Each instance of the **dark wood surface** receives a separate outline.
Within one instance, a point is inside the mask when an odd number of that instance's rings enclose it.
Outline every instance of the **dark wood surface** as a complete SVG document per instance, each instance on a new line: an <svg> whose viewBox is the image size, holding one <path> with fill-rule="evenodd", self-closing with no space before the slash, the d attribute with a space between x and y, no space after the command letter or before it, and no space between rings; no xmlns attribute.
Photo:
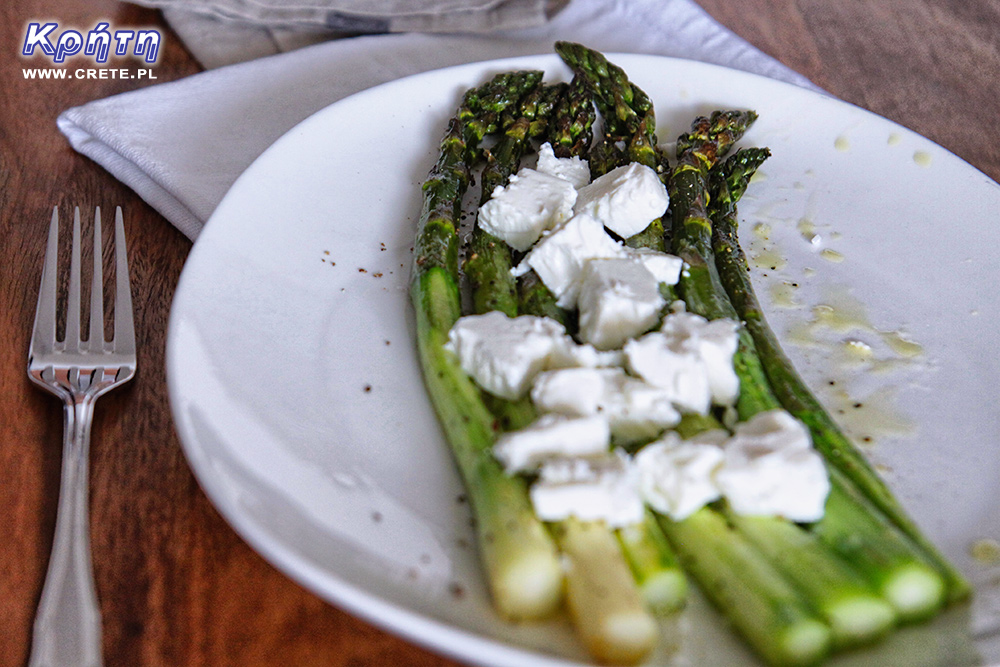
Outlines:
<svg viewBox="0 0 1000 667"><path fill-rule="evenodd" d="M108 665L325 665L331 667L390 665L438 666L452 663L381 631L330 606L281 575L240 540L208 502L186 464L169 416L164 369L165 331L171 300L190 243L159 215L97 165L72 151L54 124L57 114L68 107L148 84L135 81L101 80L25 81L18 53L27 20L49 19L84 27L108 19L116 26L158 26L168 32L155 72L159 83L191 75L200 69L156 12L108 0L5 0L0 6L0 230L0 515L4 516L0 560L0 667L26 664L33 616L41 588L55 521L62 427L59 404L29 385L24 369L48 218L52 206L124 206L137 318L140 372L134 383L103 398L97 412L92 448L91 499L92 543L104 625L104 653ZM820 0L704 0L699 4L736 33L837 96L903 124L951 150L996 180L1000 176L1000 5L990 0L895 0L831 3ZM137 68L131 58L120 65Z"/></svg>

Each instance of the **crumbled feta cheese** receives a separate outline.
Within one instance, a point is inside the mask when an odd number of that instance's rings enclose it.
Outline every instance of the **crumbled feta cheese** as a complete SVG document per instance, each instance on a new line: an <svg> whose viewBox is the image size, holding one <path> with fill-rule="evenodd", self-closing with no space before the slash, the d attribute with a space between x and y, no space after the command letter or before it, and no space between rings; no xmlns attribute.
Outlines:
<svg viewBox="0 0 1000 667"><path fill-rule="evenodd" d="M559 158L555 156L554 151L550 143L546 142L540 146L536 170L540 172L561 178L571 183L577 189L589 184L591 175L588 162L577 156L566 158Z"/></svg>
<svg viewBox="0 0 1000 667"><path fill-rule="evenodd" d="M708 503L721 497L713 476L725 457L721 445L729 438L725 430L713 430L698 435L691 439L683 440L674 432L669 432L660 440L643 447L636 455L634 460L639 471L640 489L646 503L659 512L667 515L676 520L683 520Z"/></svg>
<svg viewBox="0 0 1000 667"><path fill-rule="evenodd" d="M716 404L727 405L734 404L739 394L739 381L733 366L733 358L738 346L738 323L733 320L723 318L709 321L698 315L690 313L677 313L665 318L660 332L677 340L696 347L708 370L708 378L713 400Z"/></svg>
<svg viewBox="0 0 1000 667"><path fill-rule="evenodd" d="M627 238L642 231L655 219L663 215L669 203L667 191L654 169L638 163L633 163L616 168L580 189L574 209L576 213L586 212L622 238Z"/></svg>
<svg viewBox="0 0 1000 667"><path fill-rule="evenodd" d="M523 396L528 390L534 377L548 366L551 356L565 347L565 327L550 318L527 316L511 318L498 310L480 315L473 315L460 318L451 329L446 347L456 354L463 369L483 389L497 396L513 400Z"/></svg>
<svg viewBox="0 0 1000 667"><path fill-rule="evenodd" d="M737 323L727 319L707 320L699 315L683 312L677 312L666 316L659 332L651 333L624 346L627 367L646 381L669 390L678 406L683 410L704 414L712 402L721 405L732 405L739 394L739 381L734 369L732 359L738 344Z"/></svg>
<svg viewBox="0 0 1000 667"><path fill-rule="evenodd" d="M579 345L567 333L563 325L550 318L525 315L511 318L498 310L483 314L466 316L459 319L449 332L449 340L445 347L456 354L463 369L481 388L496 396L514 400L526 394L534 378L540 371L561 368L614 366L621 365L622 359L620 354L601 352L589 344Z"/></svg>
<svg viewBox="0 0 1000 667"><path fill-rule="evenodd" d="M497 186L489 200L479 208L478 223L482 229L505 241L516 250L525 251L537 241L543 232L569 219L572 215L572 208L577 196L576 188L565 179L525 167L510 178L507 186Z"/></svg>
<svg viewBox="0 0 1000 667"><path fill-rule="evenodd" d="M711 393L706 365L696 351L688 348L659 332L653 332L625 344L624 351L627 367L634 373L652 385L661 388L677 408L682 411L703 414L707 413L711 403Z"/></svg>
<svg viewBox="0 0 1000 667"><path fill-rule="evenodd" d="M550 457L587 457L608 453L610 445L610 429L607 420L601 417L570 417L553 414L546 414L524 429L507 433L499 437L493 448L494 455L504 466L508 473L531 471Z"/></svg>
<svg viewBox="0 0 1000 667"><path fill-rule="evenodd" d="M625 253L622 246L608 235L601 224L587 214L575 216L542 237L526 256L520 265L513 270L514 275L522 275L533 269L545 285L557 298L557 304L565 309L575 307L580 287L580 280L584 264L590 259L622 257Z"/></svg>
<svg viewBox="0 0 1000 667"><path fill-rule="evenodd" d="M636 469L628 455L619 449L598 458L551 459L542 464L537 481L531 486L530 495L537 516L544 521L558 521L572 516L584 521L604 521L613 528L641 522L644 517L644 505L638 490Z"/></svg>
<svg viewBox="0 0 1000 667"><path fill-rule="evenodd" d="M678 283L683 265L683 260L677 256L647 248L626 248L627 256L639 262L655 276L658 283L665 283L670 286Z"/></svg>
<svg viewBox="0 0 1000 667"><path fill-rule="evenodd" d="M620 442L634 442L656 437L663 429L678 424L680 416L665 391L628 375L620 368L572 368L543 372L537 376L531 391L531 400L541 411L576 416L603 416L609 421L613 438Z"/></svg>
<svg viewBox="0 0 1000 667"><path fill-rule="evenodd" d="M666 302L660 294L656 277L641 264L631 259L591 259L584 266L578 300L579 316L579 335L582 340L604 350L620 348L629 339L646 332L657 324Z"/></svg>
<svg viewBox="0 0 1000 667"><path fill-rule="evenodd" d="M724 447L724 459L716 474L716 483L735 513L750 515L778 515L795 522L812 522L822 517L830 485L822 457L812 448L810 435L806 427L784 410L772 410L756 415L749 421L737 424L733 436Z"/></svg>

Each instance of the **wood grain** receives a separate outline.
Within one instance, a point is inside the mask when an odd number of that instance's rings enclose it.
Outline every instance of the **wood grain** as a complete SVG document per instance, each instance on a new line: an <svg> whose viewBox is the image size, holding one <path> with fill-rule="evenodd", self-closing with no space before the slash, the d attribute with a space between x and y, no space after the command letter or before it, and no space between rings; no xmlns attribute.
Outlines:
<svg viewBox="0 0 1000 667"><path fill-rule="evenodd" d="M197 73L198 67L155 12L110 0L6 0L0 7L0 270L0 502L6 534L0 550L0 667L26 664L32 619L40 592L54 524L62 428L58 403L29 386L24 367L42 257L46 221L53 206L124 206L129 243L140 355L138 377L129 387L102 398L94 430L91 489L93 548L103 616L106 661L112 666L323 665L334 667L391 665L440 666L454 663L385 633L326 604L284 577L248 548L212 508L185 463L169 416L164 371L165 330L172 295L190 244L160 216L101 168L72 151L56 128L55 117L65 108L149 84L114 80L28 81L20 70L31 63L16 56L27 20L51 19L84 27L109 18L116 26L157 26L169 33L155 71L159 83ZM943 145L995 179L1000 178L1000 7L989 0L893 0L835 3L816 0L702 0L701 6L740 36L841 98L899 122Z"/></svg>

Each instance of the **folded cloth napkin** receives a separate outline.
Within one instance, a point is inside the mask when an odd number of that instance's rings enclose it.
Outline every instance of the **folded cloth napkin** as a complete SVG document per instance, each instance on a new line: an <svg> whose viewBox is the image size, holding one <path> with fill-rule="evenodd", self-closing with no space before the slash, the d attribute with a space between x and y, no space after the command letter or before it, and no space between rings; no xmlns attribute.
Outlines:
<svg viewBox="0 0 1000 667"><path fill-rule="evenodd" d="M161 8L167 20L199 61L208 68L277 53L335 37L361 33L415 32L436 33L483 33L524 28L541 25L564 5L567 0L130 0L137 4Z"/></svg>
<svg viewBox="0 0 1000 667"><path fill-rule="evenodd" d="M234 181L272 142L309 115L353 93L384 82L441 67L512 56L551 53L554 40L573 40L606 52L629 52L689 58L728 66L815 88L809 81L759 51L717 23L690 0L574 0L544 25L492 34L488 37L411 33L357 37L326 42L285 53L217 69L68 109L57 118L59 127L75 149L93 159L134 190L189 238L194 239Z"/></svg>

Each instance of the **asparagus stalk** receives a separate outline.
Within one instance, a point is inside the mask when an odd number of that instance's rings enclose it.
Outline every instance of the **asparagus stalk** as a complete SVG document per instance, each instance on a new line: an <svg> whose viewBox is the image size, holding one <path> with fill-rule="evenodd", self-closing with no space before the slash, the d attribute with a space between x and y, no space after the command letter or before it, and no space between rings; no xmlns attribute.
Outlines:
<svg viewBox="0 0 1000 667"><path fill-rule="evenodd" d="M853 575L843 559L858 555L844 551L836 540L824 540L822 531L814 535L778 519L764 519L754 522L736 521L740 534L748 537L777 571L794 584L813 609L830 625L837 646L867 641L886 632L894 620L894 611L906 615L890 598L891 609L873 593L886 594L883 582L912 567L935 579L912 549L906 553L906 563L874 558L852 560L864 571L870 585L863 585L861 575ZM689 309L710 319L736 316L712 260L712 221L709 217L709 172L720 156L755 117L753 113L727 112L696 120L693 132L680 138L678 161L671 178L673 217L673 248L688 264L679 284ZM742 387L736 411L743 421L762 411L781 407L770 388L750 336L742 329L733 363ZM833 505L819 523L837 526L864 526L872 516L858 506ZM937 601L932 585L910 589L922 604L933 606ZM869 554L881 545L874 543L866 545ZM742 611L725 608L731 616Z"/></svg>
<svg viewBox="0 0 1000 667"><path fill-rule="evenodd" d="M746 330L752 338L766 376L776 396L782 405L810 428L814 443L831 465L835 466L896 526L917 544L946 580L949 600L956 601L967 597L971 591L968 581L937 549L923 534L860 451L846 436L804 383L781 348L777 338L769 326L754 292L747 261L738 241L738 225L734 203L742 193L755 169L767 156L766 149L750 149L737 153L728 160L726 167L713 180L717 195L712 222L715 263L722 283Z"/></svg>
<svg viewBox="0 0 1000 667"><path fill-rule="evenodd" d="M676 556L654 514L647 510L646 519L641 523L621 528L616 531L619 543L646 604L656 615L667 615L684 607L687 595L687 581Z"/></svg>
<svg viewBox="0 0 1000 667"><path fill-rule="evenodd" d="M829 652L832 640L830 628L816 616L796 589L738 532L729 526L720 513L706 507L682 521L673 521L661 515L661 525L675 547L686 570L697 579L702 589L765 660L774 665L811 665L821 660Z"/></svg>
<svg viewBox="0 0 1000 667"><path fill-rule="evenodd" d="M881 521L878 512L866 503L841 501L847 492L844 477L831 471L832 490L823 518L813 526L814 532L828 549L851 563L892 606L902 620L913 620L927 616L940 606L942 580L926 562L922 553L891 526ZM698 273L689 272L688 281L700 280L692 291L700 297L688 302L690 308L708 318L735 317L735 311L716 270L711 243L711 229L725 209L729 218L735 218L735 203L744 191L751 175L768 154L766 150L754 149L737 153L720 168L720 173L739 174L734 179L735 187L730 190L726 181L716 176L711 221L708 230L703 223L675 225L675 243L684 245L688 258L705 268ZM743 327L734 365L741 382L741 396L750 393L752 400L740 401L736 406L741 420L747 420L759 411L782 407L772 391L753 340ZM814 597L815 603L820 609L829 608L829 598ZM802 573L796 568L784 567L788 576L798 578ZM851 533L871 536L866 540L850 540ZM870 631L877 630L877 615L868 621ZM857 641L863 638L852 634L842 641ZM782 535L771 530L771 543ZM837 615L827 615L833 624L837 622ZM869 600L860 606L873 610ZM850 590L846 582L842 592Z"/></svg>
<svg viewBox="0 0 1000 667"><path fill-rule="evenodd" d="M455 356L444 348L450 328L460 315L457 251L457 226L462 196L469 182L469 160L475 155L474 144L489 130L490 122L482 117L498 114L538 82L541 73L517 73L503 75L466 94L441 143L439 159L423 184L423 206L418 225L410 292L415 312L418 352L428 392L448 440L475 513L479 550L496 608L500 614L510 619L534 619L551 614L561 602L563 577L558 554L550 535L534 515L523 480L505 474L490 451L495 438L492 415L484 406L479 391L462 370Z"/></svg>
<svg viewBox="0 0 1000 667"><path fill-rule="evenodd" d="M577 632L595 658L603 663L620 664L633 664L645 659L657 642L658 630L655 620L647 611L631 572L623 560L620 546L613 533L601 522L583 522L570 518L555 525L553 529L566 560L566 592L567 604Z"/></svg>
<svg viewBox="0 0 1000 667"><path fill-rule="evenodd" d="M539 85L519 102L506 129L492 150L488 151L481 179L482 190L480 204L487 202L496 187L504 185L517 168L521 158L531 147L531 139L544 131L556 101L562 97L564 85L548 86ZM470 253L463 267L471 286L473 307L476 314L497 310L514 317L517 310L517 284L510 271L512 263L511 250L507 244L486 231L476 224L471 235Z"/></svg>
<svg viewBox="0 0 1000 667"><path fill-rule="evenodd" d="M592 91L596 105L604 120L603 139L598 143L591 163L592 175L599 176L623 164L637 162L656 170L665 182L669 174L664 168L664 158L657 146L655 114L652 103L647 94L630 81L622 69L607 60L603 54L576 43L568 42L556 42L556 51L574 72L575 78L580 80ZM624 241L631 247L644 247L663 250L664 230L662 220L657 217L645 230ZM620 151L616 146L619 141L625 143L625 151Z"/></svg>

